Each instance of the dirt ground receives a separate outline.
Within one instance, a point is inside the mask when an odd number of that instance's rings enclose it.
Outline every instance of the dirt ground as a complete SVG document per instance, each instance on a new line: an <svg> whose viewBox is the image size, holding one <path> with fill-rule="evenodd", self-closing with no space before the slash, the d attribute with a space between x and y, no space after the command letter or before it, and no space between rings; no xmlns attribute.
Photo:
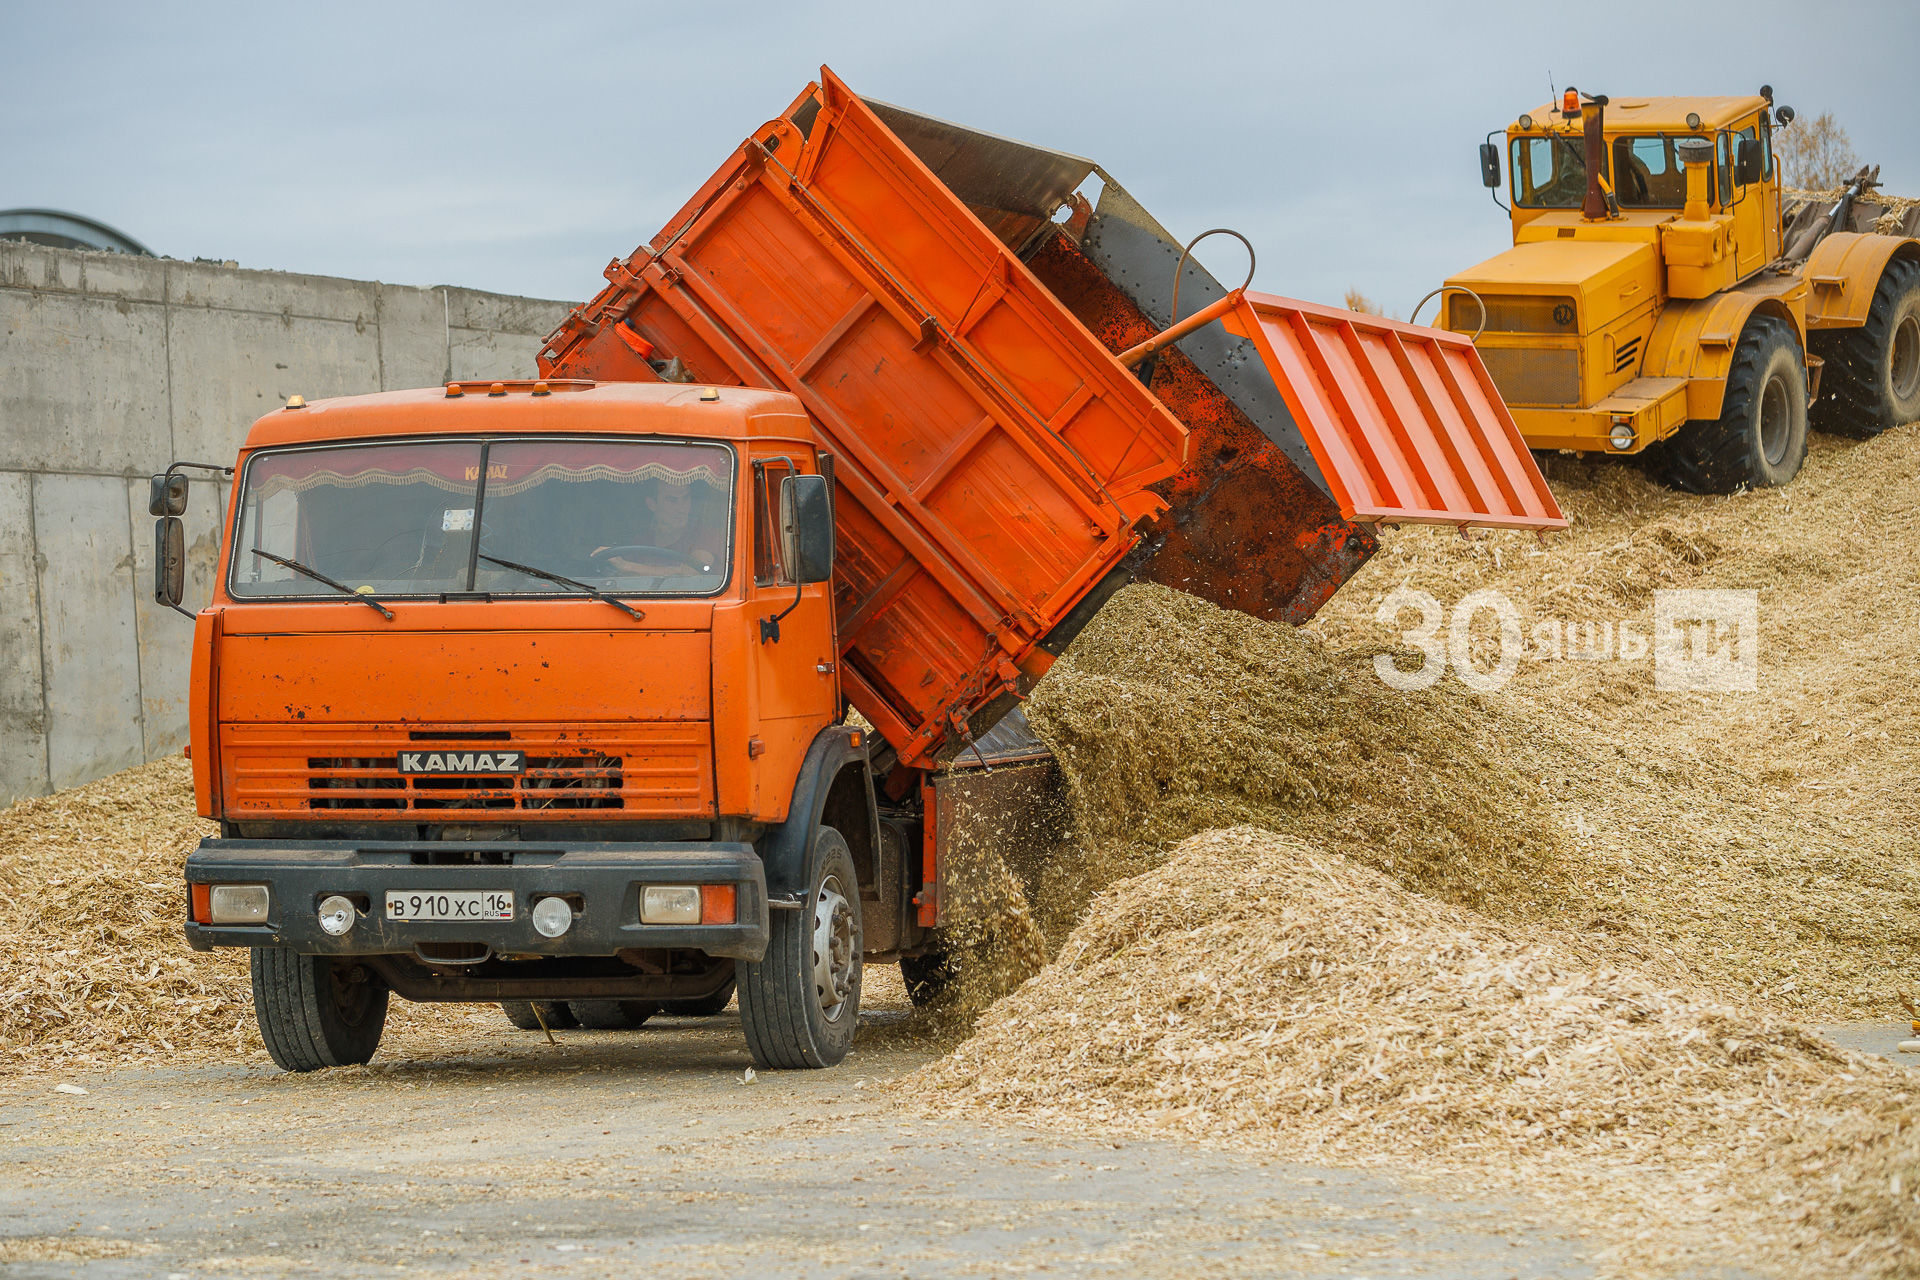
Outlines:
<svg viewBox="0 0 1920 1280"><path fill-rule="evenodd" d="M882 1097L880 1085L932 1058L884 1033L906 1013L885 991L865 1018L871 1032L839 1071L745 1075L748 1062L735 1015L660 1022L634 1032L561 1032L558 1047L484 1009L444 1023L435 1041L364 1067L290 1076L263 1064L112 1068L0 1080L0 1273L21 1279L55 1277L634 1275L931 1276L1058 1275L1556 1277L1589 1275L1590 1238L1514 1201L1454 1197L1419 1179L1266 1161L1188 1144L927 1120Z"/></svg>

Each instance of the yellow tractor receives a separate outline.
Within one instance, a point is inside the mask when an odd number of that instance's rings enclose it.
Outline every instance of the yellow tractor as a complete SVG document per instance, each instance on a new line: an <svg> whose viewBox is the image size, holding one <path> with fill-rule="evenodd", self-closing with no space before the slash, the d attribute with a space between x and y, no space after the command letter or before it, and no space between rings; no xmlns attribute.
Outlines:
<svg viewBox="0 0 1920 1280"><path fill-rule="evenodd" d="M1470 333L1531 448L1643 456L1653 474L1677 488L1707 494L1787 483L1805 457L1810 405L1814 427L1864 437L1920 418L1920 243L1906 224L1890 234L1853 230L1869 212L1877 171L1863 170L1830 207L1804 211L1786 228L1774 135L1794 118L1765 85L1755 97L1613 99L1568 89L1562 100L1522 115L1504 131L1509 183L1502 177L1502 147L1490 139L1480 147L1483 183L1509 192L1513 247L1445 282L1444 327Z"/></svg>

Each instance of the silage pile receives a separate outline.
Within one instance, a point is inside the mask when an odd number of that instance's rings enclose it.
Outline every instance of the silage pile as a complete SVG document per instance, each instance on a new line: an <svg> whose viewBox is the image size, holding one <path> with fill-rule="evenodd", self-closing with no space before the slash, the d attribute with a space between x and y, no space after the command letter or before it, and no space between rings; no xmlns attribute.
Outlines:
<svg viewBox="0 0 1920 1280"><path fill-rule="evenodd" d="M215 828L193 814L191 776L185 761L171 758L43 798L22 800L0 812L0 1069L29 1070L143 1060L192 1048L243 1052L256 1047L245 953L195 954L186 946L181 926L187 907L181 865L187 848Z"/></svg>
<svg viewBox="0 0 1920 1280"><path fill-rule="evenodd" d="M1063 1127L1202 1138L1296 1159L1419 1169L1532 1190L1576 1212L1603 1217L1622 1258L1688 1268L1739 1260L1864 1275L1909 1274L1920 1249L1920 1116L1904 1074L1783 1024L1652 985L1627 971L1591 965L1470 911L1409 891L1371 867L1296 840L1245 827L1190 838L1156 868L1101 896L1043 974L992 1008L967 1044L909 1080L920 1102L959 1115L993 1114Z"/></svg>

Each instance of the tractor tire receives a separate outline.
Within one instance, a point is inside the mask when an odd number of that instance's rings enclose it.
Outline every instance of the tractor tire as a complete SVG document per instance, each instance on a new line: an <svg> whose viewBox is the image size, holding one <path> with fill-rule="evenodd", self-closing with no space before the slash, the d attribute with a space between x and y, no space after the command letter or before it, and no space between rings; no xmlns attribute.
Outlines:
<svg viewBox="0 0 1920 1280"><path fill-rule="evenodd" d="M1815 353L1825 359L1820 398L1813 410L1813 425L1822 431L1866 439L1897 426L1920 420L1920 261L1900 257L1888 263L1877 286L1865 324L1859 328L1823 331L1812 338Z"/></svg>
<svg viewBox="0 0 1920 1280"><path fill-rule="evenodd" d="M283 1070L299 1072L366 1063L373 1057L381 1038L391 996L386 982L366 965L354 960L302 955L278 946L251 949L251 979L256 1020L271 1058Z"/></svg>
<svg viewBox="0 0 1920 1280"><path fill-rule="evenodd" d="M669 1016L682 1017L707 1017L722 1013L732 1002L737 986L737 979L730 978L719 990L708 996L695 999L675 999L662 1002L662 1013Z"/></svg>
<svg viewBox="0 0 1920 1280"><path fill-rule="evenodd" d="M1807 452L1807 400L1804 356L1791 326L1774 316L1759 315L1749 321L1734 354L1725 389L1722 415L1717 420L1689 421L1676 434L1646 451L1647 468L1662 482L1683 492L1721 494L1787 484L1798 474Z"/></svg>
<svg viewBox="0 0 1920 1280"><path fill-rule="evenodd" d="M661 1009L658 1003L649 1001L598 1000L568 1001L568 1008L581 1027L596 1030L619 1030L638 1029Z"/></svg>
<svg viewBox="0 0 1920 1280"><path fill-rule="evenodd" d="M899 963L905 987L911 1003L918 1008L934 1007L946 1000L958 974L950 953L937 941L929 950L918 956L902 957Z"/></svg>
<svg viewBox="0 0 1920 1280"><path fill-rule="evenodd" d="M859 887L851 854L841 833L829 826L817 831L808 856L802 909L772 912L768 946L761 961L740 966L739 1001L742 1022L752 1059L760 1069L824 1068L839 1064L849 1051L857 1023L863 961Z"/></svg>
<svg viewBox="0 0 1920 1280"><path fill-rule="evenodd" d="M568 1003L557 1001L501 1001L500 1007L512 1025L521 1030L537 1031L542 1029L542 1018L546 1029L555 1030L571 1028L579 1025Z"/></svg>

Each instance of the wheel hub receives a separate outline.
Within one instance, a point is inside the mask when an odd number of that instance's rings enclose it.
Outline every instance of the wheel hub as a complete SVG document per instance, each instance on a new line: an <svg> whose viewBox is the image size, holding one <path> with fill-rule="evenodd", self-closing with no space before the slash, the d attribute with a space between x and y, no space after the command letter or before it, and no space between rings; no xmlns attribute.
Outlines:
<svg viewBox="0 0 1920 1280"><path fill-rule="evenodd" d="M812 941L812 957L815 994L824 1017L830 1021L836 1018L851 995L855 959L853 910L836 876L829 876L822 883L814 901Z"/></svg>
<svg viewBox="0 0 1920 1280"><path fill-rule="evenodd" d="M1910 312L1900 319L1892 338L1889 363L1891 387L1894 397L1903 402L1920 390L1920 316Z"/></svg>
<svg viewBox="0 0 1920 1280"><path fill-rule="evenodd" d="M1769 466L1778 466L1785 457L1790 430L1791 410L1786 379L1775 377L1768 379L1762 388L1759 421L1759 432L1762 451Z"/></svg>

